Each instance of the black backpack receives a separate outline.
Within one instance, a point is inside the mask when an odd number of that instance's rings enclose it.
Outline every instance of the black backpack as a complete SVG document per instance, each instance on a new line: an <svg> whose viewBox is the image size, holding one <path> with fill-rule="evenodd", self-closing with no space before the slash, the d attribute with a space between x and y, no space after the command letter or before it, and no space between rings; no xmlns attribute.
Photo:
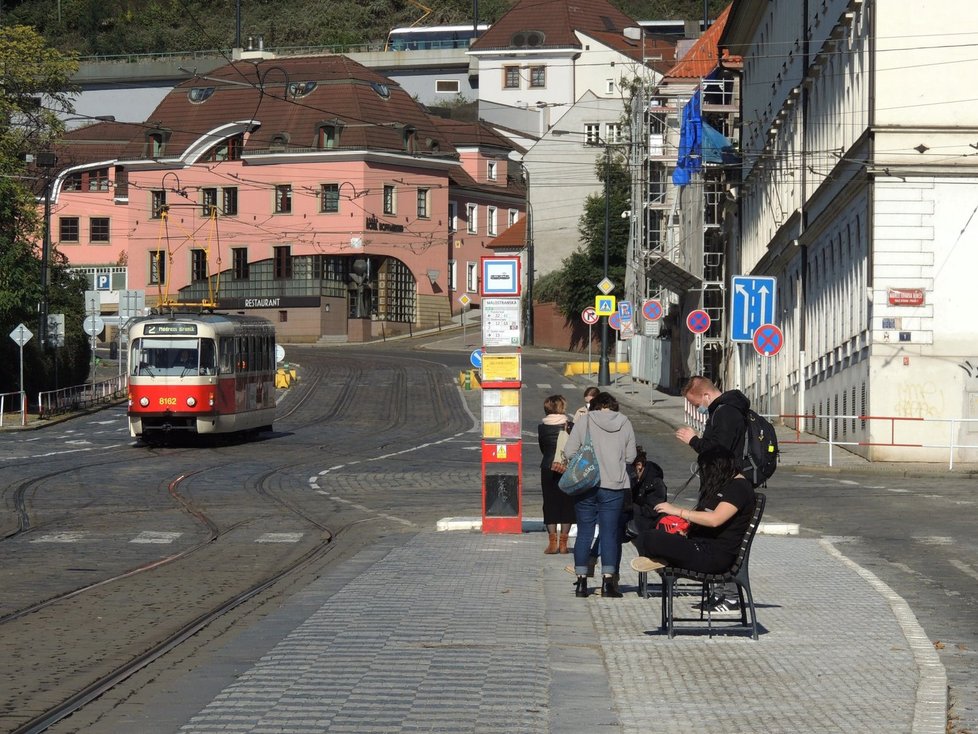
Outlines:
<svg viewBox="0 0 978 734"><path fill-rule="evenodd" d="M780 453L774 427L769 421L752 410L748 409L745 414L746 428L744 447L743 475L750 480L754 489L766 484L767 480L775 473L779 460Z"/></svg>

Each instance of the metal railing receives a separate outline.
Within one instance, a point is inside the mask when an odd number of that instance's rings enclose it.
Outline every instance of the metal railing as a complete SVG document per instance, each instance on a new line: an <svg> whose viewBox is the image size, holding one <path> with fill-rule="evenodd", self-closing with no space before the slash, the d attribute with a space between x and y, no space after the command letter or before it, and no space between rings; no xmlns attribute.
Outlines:
<svg viewBox="0 0 978 734"><path fill-rule="evenodd" d="M937 449L948 452L948 468L953 470L956 450L978 450L978 444L958 443L956 438L961 425L978 424L978 418L934 418L891 416L808 414L784 414L765 416L773 422L781 422L787 430L794 430L795 439L786 439L779 437L779 444L826 444L828 451L828 465L833 466L833 449L838 446ZM866 441L862 440L839 440L838 421L859 421L864 428L866 423L875 421L889 423L889 440ZM920 426L929 423L948 424L948 442L940 442L909 440L898 430L910 426ZM805 432L806 421L827 421L827 436L823 438ZM794 421L795 427L788 426L785 421Z"/></svg>
<svg viewBox="0 0 978 734"><path fill-rule="evenodd" d="M103 381L42 392L38 393L38 410L39 418L43 419L70 412L87 409L102 404L106 404L120 399L126 396L128 383L127 376L121 375Z"/></svg>
<svg viewBox="0 0 978 734"><path fill-rule="evenodd" d="M26 425L27 407L26 393L18 391L16 392L0 393L0 428L4 423L4 416L9 412L13 414L20 413L21 426Z"/></svg>

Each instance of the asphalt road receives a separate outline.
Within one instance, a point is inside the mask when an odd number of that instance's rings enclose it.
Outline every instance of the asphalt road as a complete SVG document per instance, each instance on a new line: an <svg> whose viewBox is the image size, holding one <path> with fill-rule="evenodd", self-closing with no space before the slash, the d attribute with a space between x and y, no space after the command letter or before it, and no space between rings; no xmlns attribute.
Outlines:
<svg viewBox="0 0 978 734"><path fill-rule="evenodd" d="M281 402L275 434L255 442L150 451L130 444L121 407L86 416L36 432L0 435L0 465L6 505L0 520L1 535L17 531L14 496L25 481L52 476L25 491L35 528L0 545L5 589L15 589L22 597L5 599L5 610L65 587L80 573L88 580L172 552L168 546L120 542L144 532L193 534L201 531L162 489L169 479L197 471L188 493L224 529L238 529L236 552L247 560L242 528L285 537L288 533L315 534L309 525L297 521L303 514L329 528L340 528L338 551L321 562L333 563L381 537L409 534L445 516L480 515L479 390L460 392L453 383L458 371L468 368L468 349L417 349L418 341L333 349L288 349L303 378ZM978 562L974 481L950 474L922 480L881 474L848 476L835 471L796 473L781 469L769 487L767 519L801 524L805 531L833 536L847 555L876 574L907 600L932 640L936 641L950 677L955 732L978 731L978 688L973 675L978 639ZM540 516L536 437L544 397L554 393L567 395L571 411L578 406L584 385L560 376L561 354L529 350L523 361L524 516ZM694 454L674 441L671 428L650 417L633 415L639 441L663 467L670 488L678 488L687 475ZM138 703L140 685L149 691L208 653L207 641L197 640L194 648L129 684L124 698ZM173 613L162 600L140 605L140 624L150 627ZM44 534L82 532L79 543L30 543ZM210 568L205 583L239 585L247 579ZM272 603L302 588L302 576L268 594ZM45 611L49 629L63 629L71 622L54 607ZM9 625L0 625L0 647L14 644ZM258 602L240 613L239 624L262 612ZM267 501L269 494L290 503L291 513ZM52 658L31 661L33 670L59 664ZM213 635L230 633L233 624L214 625ZM8 712L20 702L8 697L3 708ZM29 582L29 577L44 578L43 589ZM119 704L110 697L102 702L103 710Z"/></svg>

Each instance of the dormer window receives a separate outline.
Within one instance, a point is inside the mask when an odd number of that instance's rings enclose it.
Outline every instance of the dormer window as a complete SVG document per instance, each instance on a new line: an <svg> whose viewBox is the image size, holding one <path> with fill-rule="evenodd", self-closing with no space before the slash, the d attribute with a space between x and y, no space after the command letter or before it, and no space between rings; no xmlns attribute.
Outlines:
<svg viewBox="0 0 978 734"><path fill-rule="evenodd" d="M289 134L284 132L274 134L269 144L271 150L281 151L285 149L289 142Z"/></svg>
<svg viewBox="0 0 978 734"><path fill-rule="evenodd" d="M372 88L381 98L387 100L390 96L390 90L388 85L382 83L376 82L372 82L371 85Z"/></svg>
<svg viewBox="0 0 978 734"><path fill-rule="evenodd" d="M497 163L494 161L487 161L487 180L495 181L497 177Z"/></svg>
<svg viewBox="0 0 978 734"><path fill-rule="evenodd" d="M340 138L343 125L339 122L321 123L318 129L318 147L321 149L333 149L340 147Z"/></svg>
<svg viewBox="0 0 978 734"><path fill-rule="evenodd" d="M146 152L148 157L156 159L165 155L166 144L170 136L170 131L163 129L150 130L146 135Z"/></svg>
<svg viewBox="0 0 978 734"><path fill-rule="evenodd" d="M202 103L212 96L214 92L214 87L192 87L188 93L188 98L191 103L198 104Z"/></svg>
<svg viewBox="0 0 978 734"><path fill-rule="evenodd" d="M243 135L239 134L231 137L217 144L200 159L203 161L212 161L217 162L231 160L240 160L243 146Z"/></svg>
<svg viewBox="0 0 978 734"><path fill-rule="evenodd" d="M533 30L515 32L511 37L511 47L516 48L537 48L543 46L545 41L546 35L541 31Z"/></svg>
<svg viewBox="0 0 978 734"><path fill-rule="evenodd" d="M403 130L403 136L404 150L409 153L412 154L416 152L417 137L417 130L412 126L406 126Z"/></svg>
<svg viewBox="0 0 978 734"><path fill-rule="evenodd" d="M305 81L303 82L290 82L287 87L287 92L288 96L295 99L304 97L310 94L317 86L317 82L313 81Z"/></svg>

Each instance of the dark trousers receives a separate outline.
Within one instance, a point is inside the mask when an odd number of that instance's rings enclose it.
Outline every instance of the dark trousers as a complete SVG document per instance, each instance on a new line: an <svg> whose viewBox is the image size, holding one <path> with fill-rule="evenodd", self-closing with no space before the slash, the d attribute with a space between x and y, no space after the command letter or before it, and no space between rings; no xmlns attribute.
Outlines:
<svg viewBox="0 0 978 734"><path fill-rule="evenodd" d="M729 569L736 558L726 553L720 553L715 550L709 540L687 537L677 534L671 534L661 530L651 530L641 534L633 542L641 555L663 561L671 565L694 571L706 573L720 573Z"/></svg>

